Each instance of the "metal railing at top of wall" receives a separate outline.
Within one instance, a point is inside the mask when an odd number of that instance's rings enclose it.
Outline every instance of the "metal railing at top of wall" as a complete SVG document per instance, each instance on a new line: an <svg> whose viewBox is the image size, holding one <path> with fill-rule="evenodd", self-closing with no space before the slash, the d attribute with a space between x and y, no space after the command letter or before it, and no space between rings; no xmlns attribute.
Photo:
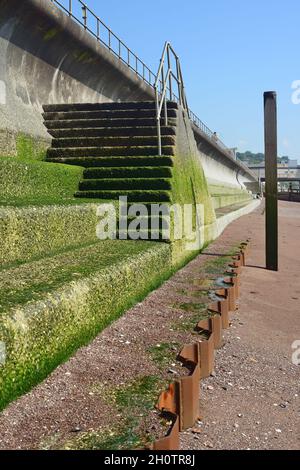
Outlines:
<svg viewBox="0 0 300 470"><path fill-rule="evenodd" d="M144 62L130 49L126 45L86 4L81 0L49 0L58 6L74 20L79 24L119 59L131 69L149 85L153 86L157 77ZM77 10L81 8L82 14L80 19L75 12L75 5Z"/></svg>
<svg viewBox="0 0 300 470"><path fill-rule="evenodd" d="M153 73L149 67L98 17L82 0L49 0L55 4L79 24L94 37L120 60L125 64L141 78L145 82L156 90L159 89L159 95L170 93L170 99L183 103L179 92L179 98L173 93L172 89L171 80L177 78L182 84L178 87L183 86L182 77L179 60L179 76L172 73L168 76L169 86L165 86L164 81L160 78L161 74L161 70L159 70L159 76ZM184 96L186 109L190 119L195 126L203 133L211 139L224 150L232 156L232 152L197 116L187 107L185 95ZM73 12L79 7L82 12L81 19ZM248 171L248 167L239 162ZM174 53L176 58L178 56Z"/></svg>

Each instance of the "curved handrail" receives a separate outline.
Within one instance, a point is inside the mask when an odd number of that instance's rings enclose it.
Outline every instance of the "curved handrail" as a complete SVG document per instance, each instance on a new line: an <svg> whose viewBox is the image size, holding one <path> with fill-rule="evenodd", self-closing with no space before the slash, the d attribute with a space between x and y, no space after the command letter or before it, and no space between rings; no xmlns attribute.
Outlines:
<svg viewBox="0 0 300 470"><path fill-rule="evenodd" d="M164 46L154 86L156 98L156 118L157 124L158 146L158 153L160 157L162 155L161 128L162 109L164 108L164 120L166 127L168 124L167 95L169 93L170 102L174 99L173 86L173 79L177 85L179 98L176 99L184 109L188 112L188 107L185 93L179 57L174 50L170 42L166 42ZM172 54L176 64L176 72L173 71L172 66L171 56ZM168 68L165 74L165 68L166 62Z"/></svg>

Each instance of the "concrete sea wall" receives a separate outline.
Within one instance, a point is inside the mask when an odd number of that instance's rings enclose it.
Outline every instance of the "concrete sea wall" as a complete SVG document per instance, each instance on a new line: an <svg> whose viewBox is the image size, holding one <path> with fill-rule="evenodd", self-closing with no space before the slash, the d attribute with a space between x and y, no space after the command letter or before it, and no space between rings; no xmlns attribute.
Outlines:
<svg viewBox="0 0 300 470"><path fill-rule="evenodd" d="M30 145L33 153L40 155L50 142L50 137L47 133L41 116L43 104L61 103L122 101L141 101L154 99L154 90L105 47L49 0L0 0L0 95L0 139L1 155L17 155L25 139L31 139ZM257 180L251 171L247 171L225 151L193 125L194 132L203 169L209 185L232 186L239 189L252 189Z"/></svg>
<svg viewBox="0 0 300 470"><path fill-rule="evenodd" d="M0 136L1 154L15 155L17 151L17 135L22 134L31 136L49 146L50 138L43 125L41 113L43 104L81 102L128 101L153 99L153 89L136 76L131 70L100 44L88 33L48 0L0 0L0 79L5 97L4 104L0 104Z"/></svg>

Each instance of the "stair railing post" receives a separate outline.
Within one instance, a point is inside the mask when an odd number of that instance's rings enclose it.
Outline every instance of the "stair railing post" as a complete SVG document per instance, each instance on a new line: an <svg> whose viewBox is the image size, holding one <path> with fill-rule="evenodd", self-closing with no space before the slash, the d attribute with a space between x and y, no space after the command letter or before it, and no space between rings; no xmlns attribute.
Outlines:
<svg viewBox="0 0 300 470"><path fill-rule="evenodd" d="M161 137L160 118L160 114L159 110L160 106L159 101L159 92L157 87L156 90L156 114L157 128L158 146L158 155L161 156L162 154Z"/></svg>
<svg viewBox="0 0 300 470"><path fill-rule="evenodd" d="M86 5L83 5L82 8L82 15L84 27L86 30L87 26L87 9Z"/></svg>
<svg viewBox="0 0 300 470"><path fill-rule="evenodd" d="M183 104L182 99L182 86L180 74L180 69L179 60L177 56L176 58L176 65L177 73L178 83L179 101L180 105L182 105Z"/></svg>
<svg viewBox="0 0 300 470"><path fill-rule="evenodd" d="M173 97L172 82L172 76L170 73L169 80L169 86L170 96L170 100L171 102ZM170 53L170 49L169 45L167 50L168 64L168 71L171 71L171 60Z"/></svg>
<svg viewBox="0 0 300 470"><path fill-rule="evenodd" d="M100 41L100 21L98 17L97 20L97 41Z"/></svg>
<svg viewBox="0 0 300 470"><path fill-rule="evenodd" d="M162 155L161 140L160 118L160 112L159 93L159 81L157 81L155 85L156 105L156 119L157 129L158 149L158 155L160 156Z"/></svg>
<svg viewBox="0 0 300 470"><path fill-rule="evenodd" d="M167 109L166 97L165 94L166 83L166 79L164 71L164 66L163 64L161 73L162 81L162 99L164 103L164 110L165 126L169 125L168 124Z"/></svg>

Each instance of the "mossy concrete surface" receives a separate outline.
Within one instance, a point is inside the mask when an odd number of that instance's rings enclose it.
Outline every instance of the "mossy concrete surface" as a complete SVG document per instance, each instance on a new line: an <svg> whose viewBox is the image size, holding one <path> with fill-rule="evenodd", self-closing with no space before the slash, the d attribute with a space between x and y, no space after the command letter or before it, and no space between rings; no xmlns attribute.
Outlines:
<svg viewBox="0 0 300 470"><path fill-rule="evenodd" d="M29 135L22 133L18 133L16 136L16 157L30 160L41 161L45 159L47 149L49 146L49 141L38 138L33 137Z"/></svg>
<svg viewBox="0 0 300 470"><path fill-rule="evenodd" d="M238 192L235 194L228 194L216 195L212 195L213 206L215 210L225 207L234 205L242 202L247 201L251 202L253 200L252 196L247 193L248 192L244 192L240 191L242 192Z"/></svg>
<svg viewBox="0 0 300 470"><path fill-rule="evenodd" d="M252 200L252 196L250 192L246 190L246 188L239 187L235 187L230 185L218 185L209 183L209 192L212 199L213 206L215 210L228 206L231 206L235 204L241 203Z"/></svg>
<svg viewBox="0 0 300 470"><path fill-rule="evenodd" d="M0 309L0 341L5 345L6 359L0 370L0 404L1 408L47 376L55 367L66 359L79 347L87 343L127 309L138 301L170 275L173 270L169 245L146 242L116 241L107 241L74 250L55 256L2 271L0 277L1 304Z"/></svg>
<svg viewBox="0 0 300 470"><path fill-rule="evenodd" d="M46 152L50 142L50 138L35 137L31 135L20 132L17 132L10 129L0 129L0 146L2 155L5 155L9 157L26 158L31 160L35 160L40 161L45 159Z"/></svg>
<svg viewBox="0 0 300 470"><path fill-rule="evenodd" d="M172 188L173 194L173 202L181 204L192 204L194 209L194 214L196 214L196 204L203 204L205 209L203 225L209 225L216 220L211 198L209 192L208 184L202 167L191 125L188 115L183 109L179 108L177 127L177 135L175 157L173 172ZM196 215L194 221L194 228L196 225Z"/></svg>
<svg viewBox="0 0 300 470"><path fill-rule="evenodd" d="M97 242L96 231L97 218L96 214L98 205L94 204L82 204L74 206L66 205L40 206L42 207L32 206L23 208L9 207L0 207L0 237L2 241L0 248L0 269L8 264L28 261L36 257L40 257L54 252L85 243Z"/></svg>
<svg viewBox="0 0 300 470"><path fill-rule="evenodd" d="M84 169L76 166L59 165L22 158L0 157L0 179L1 183L0 190L0 205L21 206L52 204L57 203L62 204L74 201L74 194L78 187Z"/></svg>

